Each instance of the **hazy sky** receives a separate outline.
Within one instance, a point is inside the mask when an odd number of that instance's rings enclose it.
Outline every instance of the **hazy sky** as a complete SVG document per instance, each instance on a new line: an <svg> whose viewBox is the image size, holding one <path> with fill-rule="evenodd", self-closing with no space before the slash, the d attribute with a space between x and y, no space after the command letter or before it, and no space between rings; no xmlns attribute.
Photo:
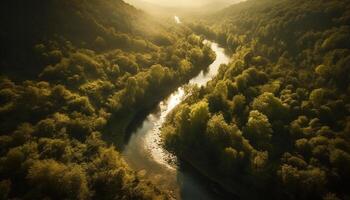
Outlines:
<svg viewBox="0 0 350 200"><path fill-rule="evenodd" d="M229 2L233 2L236 0L142 0L146 2L147 2L164 6L199 6L204 5L210 3L212 3L216 1L220 1L222 2L224 1Z"/></svg>

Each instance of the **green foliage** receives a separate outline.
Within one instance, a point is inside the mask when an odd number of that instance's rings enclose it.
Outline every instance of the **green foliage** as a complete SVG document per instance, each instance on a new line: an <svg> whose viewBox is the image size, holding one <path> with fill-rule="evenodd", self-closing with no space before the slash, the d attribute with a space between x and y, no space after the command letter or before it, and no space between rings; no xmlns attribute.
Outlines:
<svg viewBox="0 0 350 200"><path fill-rule="evenodd" d="M254 100L253 103L252 108L261 112L267 116L272 120L276 120L281 119L288 118L288 108L284 105L283 105L281 100L273 95L272 93L263 93Z"/></svg>
<svg viewBox="0 0 350 200"><path fill-rule="evenodd" d="M0 102L0 199L168 199L166 195L149 182L137 176L126 164L112 144L118 144L118 148L123 144L126 128L136 116L150 108L173 89L186 82L195 74L204 69L215 59L215 55L207 44L203 44L203 38L194 34L188 28L166 24L121 1L101 0L86 1L50 0L43 2L38 0L28 1L4 1L0 9L3 32L0 36L0 41L9 50L1 53ZM194 133L206 127L206 121L210 118L207 102L190 108L185 120Z"/></svg>
<svg viewBox="0 0 350 200"><path fill-rule="evenodd" d="M83 199L87 199L89 194L85 172L83 170L80 166L72 165L74 166L67 166L63 164L57 162L53 160L41 160L33 163L29 170L27 178L32 185L34 191L39 192L43 197L48 196L54 196L58 198L66 198Z"/></svg>
<svg viewBox="0 0 350 200"><path fill-rule="evenodd" d="M272 130L271 125L267 117L263 114L258 111L254 110L249 113L249 117L246 125L244 131L245 137L250 141L256 149L262 150L266 150L270 148L270 144L273 131Z"/></svg>
<svg viewBox="0 0 350 200"><path fill-rule="evenodd" d="M350 185L349 164L350 147L349 138L349 63L350 59L349 32L349 2L340 0L330 1L284 1L262 0L244 2L234 5L191 24L189 28L198 33L214 39L226 47L232 54L232 62L220 68L219 73L206 87L194 92L179 108L190 108L198 102L207 101L211 117L207 123L204 140L203 134L197 133L197 138L182 140L188 133L184 122L174 119L180 114L176 111L168 116L166 127L163 132L166 146L182 159L186 160L190 157L193 165L206 173L209 177L244 199L261 199L261 193L265 194L264 198L275 199L349 199L349 192L345 185ZM177 132L181 127L181 135Z"/></svg>
<svg viewBox="0 0 350 200"><path fill-rule="evenodd" d="M241 135L241 134L237 128L238 127L231 126L226 123L222 115L214 115L209 121L207 127L207 131L206 129L208 139L214 144L217 144L219 148L224 148L228 147L232 144L233 140L233 135ZM232 149L224 149L227 154L232 156Z"/></svg>
<svg viewBox="0 0 350 200"><path fill-rule="evenodd" d="M208 105L208 104L209 103L201 101L203 102L197 102L199 103L195 104L190 108L191 110L189 114L189 120L194 133L202 130L205 126L210 116Z"/></svg>
<svg viewBox="0 0 350 200"><path fill-rule="evenodd" d="M313 90L310 94L310 100L315 106L319 106L324 104L326 93L325 89L321 88Z"/></svg>

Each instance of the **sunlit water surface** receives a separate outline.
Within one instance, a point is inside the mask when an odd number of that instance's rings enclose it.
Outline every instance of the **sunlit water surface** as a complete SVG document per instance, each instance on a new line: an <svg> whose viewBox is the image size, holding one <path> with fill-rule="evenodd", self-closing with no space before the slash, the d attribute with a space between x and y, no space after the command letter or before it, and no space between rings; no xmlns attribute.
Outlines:
<svg viewBox="0 0 350 200"><path fill-rule="evenodd" d="M181 21L179 17L178 16L174 16L174 19L177 24L181 24Z"/></svg>
<svg viewBox="0 0 350 200"><path fill-rule="evenodd" d="M184 100L186 94L184 90L185 86L181 86L167 98L161 102L159 104L157 109L149 114L139 127L132 133L130 138L122 153L125 159L133 170L139 171L152 181L156 185L162 189L168 191L177 199L215 199L212 194L210 194L200 181L190 172L181 169L177 166L176 157L168 152L163 148L160 133L160 129L165 120L167 115L178 105ZM229 57L225 54L224 49L219 47L217 43L210 43L212 49L216 54L216 60L210 65L208 70L200 72L197 76L190 80L188 84L195 84L202 87L216 75L221 64L225 64L229 62ZM181 23L180 19L175 15L175 23Z"/></svg>

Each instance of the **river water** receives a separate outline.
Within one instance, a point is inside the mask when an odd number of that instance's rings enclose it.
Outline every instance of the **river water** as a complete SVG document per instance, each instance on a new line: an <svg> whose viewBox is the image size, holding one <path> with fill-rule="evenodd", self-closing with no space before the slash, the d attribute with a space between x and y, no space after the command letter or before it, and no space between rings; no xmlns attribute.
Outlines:
<svg viewBox="0 0 350 200"><path fill-rule="evenodd" d="M123 156L131 168L142 174L160 188L171 193L174 198L179 199L199 199L203 200L210 199L219 199L212 191L209 191L208 186L198 175L195 175L194 171L177 166L176 157L168 152L163 148L160 133L160 129L165 120L167 115L184 99L186 94L184 90L185 86L181 86L168 97L159 103L158 107L147 116L136 130L131 135L122 153ZM225 53L224 49L214 42L204 41L210 45L212 50L216 53L216 60L209 66L208 70L203 71L189 81L189 84L195 84L202 87L216 75L221 64L226 64L229 62L229 58ZM182 22L178 17L174 19L178 24Z"/></svg>

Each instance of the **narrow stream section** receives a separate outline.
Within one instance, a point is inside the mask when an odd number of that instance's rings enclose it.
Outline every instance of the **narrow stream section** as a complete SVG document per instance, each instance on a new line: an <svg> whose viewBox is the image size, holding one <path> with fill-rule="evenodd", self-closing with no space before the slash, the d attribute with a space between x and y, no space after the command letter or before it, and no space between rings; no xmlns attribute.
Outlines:
<svg viewBox="0 0 350 200"><path fill-rule="evenodd" d="M128 163L130 167L142 174L156 185L162 189L170 192L175 199L199 199L203 200L208 199L218 199L215 195L211 194L198 176L189 170L184 169L177 166L176 157L165 150L161 144L160 129L165 120L167 115L179 104L184 100L185 96L184 85L175 91L167 98L161 102L159 104L157 109L150 113L137 129L131 135L129 140L122 153L123 156ZM209 43L212 49L216 54L216 59L209 67L209 69L201 72L195 77L189 81L189 84L195 84L199 86L203 86L214 77L215 77L221 64L226 64L229 62L229 58L225 53L224 49L219 47L217 43L206 41L203 42Z"/></svg>

